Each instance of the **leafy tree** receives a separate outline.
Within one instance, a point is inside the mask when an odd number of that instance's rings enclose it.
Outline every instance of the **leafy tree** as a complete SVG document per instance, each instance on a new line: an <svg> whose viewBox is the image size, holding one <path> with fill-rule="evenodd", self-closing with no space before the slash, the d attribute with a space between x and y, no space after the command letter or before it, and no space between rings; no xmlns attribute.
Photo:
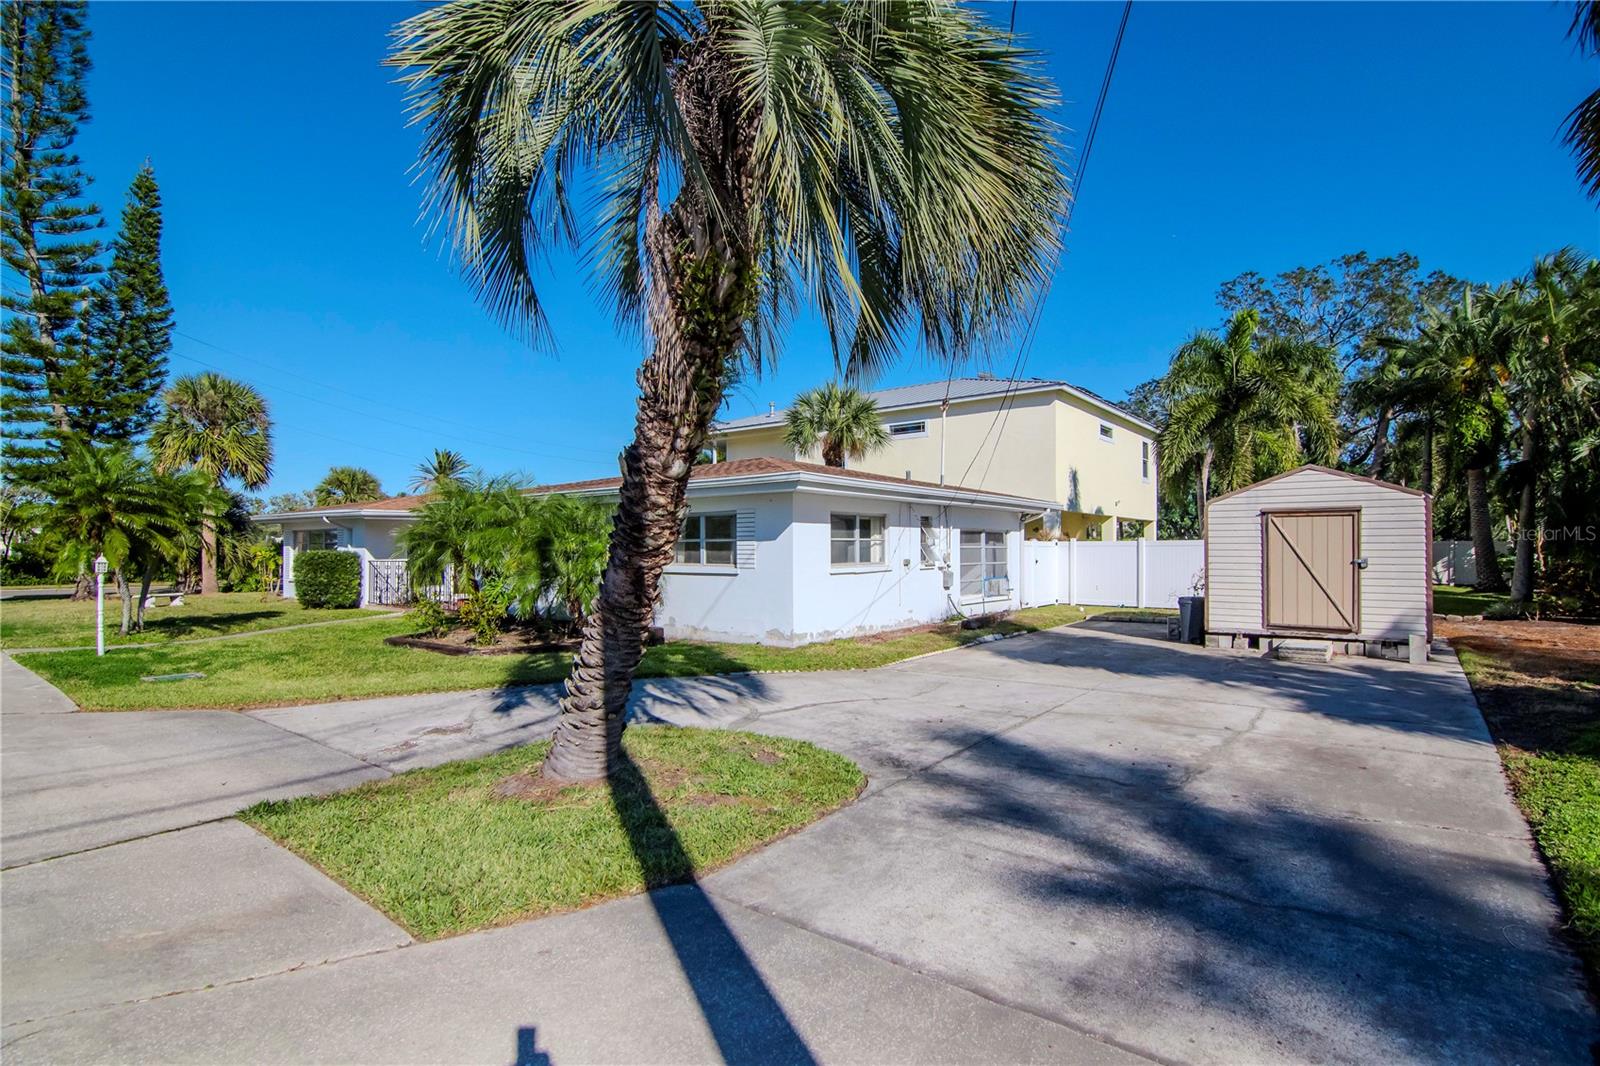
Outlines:
<svg viewBox="0 0 1600 1066"><path fill-rule="evenodd" d="M824 465L843 468L846 458L858 460L888 445L890 437L879 416L875 403L871 398L852 387L829 383L798 395L786 414L785 443L803 454L820 447Z"/></svg>
<svg viewBox="0 0 1600 1066"><path fill-rule="evenodd" d="M1331 350L1303 339L1260 335L1260 318L1252 310L1234 313L1223 336L1203 331L1178 349L1161 386L1169 414L1160 440L1161 474L1170 493L1193 477L1197 513L1203 517L1207 499L1283 471L1306 460L1329 463L1337 453L1338 430L1333 411L1337 377Z"/></svg>
<svg viewBox="0 0 1600 1066"><path fill-rule="evenodd" d="M1571 149L1577 161L1578 177L1590 197L1600 196L1600 89L1596 89L1575 107L1568 117L1565 132L1565 142ZM1595 0L1580 0L1575 6L1569 35L1577 39L1580 49L1591 57L1600 57L1600 3Z"/></svg>
<svg viewBox="0 0 1600 1066"><path fill-rule="evenodd" d="M464 270L492 311L542 341L549 336L533 268L555 246L583 248L623 322L645 326L651 346L641 368L634 440L624 454L620 502L598 606L586 622L545 773L553 779L589 779L615 770L629 690L685 510L686 481L733 375L771 362L787 316L806 299L819 311L845 375L870 375L889 363L909 333L937 358L959 359L1010 326L1037 295L1055 259L1066 190L1046 109L1055 98L1035 59L967 7L945 3L508 5L488 0L453 0L403 21L391 62L406 68L416 120L424 127L421 165L433 178L431 208L448 226ZM591 187L605 190L598 212L584 211L572 194Z"/></svg>
<svg viewBox="0 0 1600 1066"><path fill-rule="evenodd" d="M1266 333L1311 342L1334 352L1346 384L1340 408L1349 464L1382 477L1395 426L1393 405L1384 386L1395 371L1387 356L1393 344L1414 336L1424 310L1459 298L1465 283L1438 270L1422 276L1418 258L1409 253L1374 258L1361 251L1320 264L1283 271L1270 280L1255 272L1246 272L1222 284L1217 303L1229 314L1248 309L1259 311Z"/></svg>
<svg viewBox="0 0 1600 1066"><path fill-rule="evenodd" d="M250 506L251 514L272 514L311 509L317 506L313 492L304 492L289 492L275 494L263 500L258 497L252 497Z"/></svg>
<svg viewBox="0 0 1600 1066"><path fill-rule="evenodd" d="M418 465L416 475L410 483L410 490L417 493L437 492L447 483L459 483L465 480L469 470L469 466L464 456L454 450L436 449L430 459Z"/></svg>
<svg viewBox="0 0 1600 1066"><path fill-rule="evenodd" d="M89 233L100 224L98 207L83 200L88 179L73 148L79 125L89 117L84 82L89 68L85 3L7 0L0 12L0 75L6 80L5 132L0 149L0 259L5 267L0 302L8 317L0 344L0 415L5 423L4 454L12 479L40 481L69 431L72 399L81 389L79 360L81 355L80 311L102 247Z"/></svg>
<svg viewBox="0 0 1600 1066"><path fill-rule="evenodd" d="M311 492L316 506L323 506L374 501L386 498L377 476L363 467L337 465L332 467Z"/></svg>
<svg viewBox="0 0 1600 1066"><path fill-rule="evenodd" d="M163 411L152 430L150 444L157 468L166 473L189 468L201 472L217 487L234 480L247 489L259 488L270 479L272 459L271 423L265 399L251 385L211 372L179 377L162 395ZM201 542L200 589L203 595L216 592L216 515L210 515L200 524Z"/></svg>
<svg viewBox="0 0 1600 1066"><path fill-rule="evenodd" d="M153 170L147 162L133 180L106 275L89 298L84 314L86 345L84 394L72 415L77 431L95 441L131 441L144 434L157 415L156 399L165 379L173 325L172 309L163 277L160 247L162 231L161 201Z"/></svg>

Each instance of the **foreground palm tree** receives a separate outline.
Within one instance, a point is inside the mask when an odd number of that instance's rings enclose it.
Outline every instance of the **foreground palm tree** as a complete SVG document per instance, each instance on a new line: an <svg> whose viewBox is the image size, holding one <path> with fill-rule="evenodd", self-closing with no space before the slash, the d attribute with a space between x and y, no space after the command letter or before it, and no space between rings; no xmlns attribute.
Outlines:
<svg viewBox="0 0 1600 1066"><path fill-rule="evenodd" d="M659 587L682 523L687 479L732 377L774 360L777 339L791 314L808 302L827 326L839 368L847 375L875 372L910 338L937 358L958 359L1012 325L1040 291L1054 263L1065 196L1052 127L1041 112L1055 99L1036 62L970 9L935 0L815 4L456 0L403 21L391 62L407 69L415 120L425 127L421 165L433 177L431 209L452 235L461 263L491 309L541 342L549 330L534 281L533 266L552 249L575 248L596 268L622 322L645 328L650 348L640 369L634 439L623 453L620 499L597 607L586 619L544 774L555 779L597 779L617 769L625 706ZM599 211L584 210L593 190L604 194Z"/></svg>
<svg viewBox="0 0 1600 1066"><path fill-rule="evenodd" d="M820 444L824 465L843 468L846 457L857 460L888 445L890 438L879 417L875 402L856 388L830 383L799 395L787 413L786 443L801 453L809 452Z"/></svg>
<svg viewBox="0 0 1600 1066"><path fill-rule="evenodd" d="M416 474L409 485L411 492L420 493L438 492L448 484L464 484L470 467L464 456L458 452L446 449L436 449L431 458L418 465Z"/></svg>
<svg viewBox="0 0 1600 1066"><path fill-rule="evenodd" d="M360 467L338 465L331 467L323 478L311 491L316 506L326 506L373 501L386 498L379 479L370 471Z"/></svg>
<svg viewBox="0 0 1600 1066"><path fill-rule="evenodd" d="M188 469L200 471L219 487L232 478L246 489L258 489L270 479L272 460L271 426L267 405L261 394L250 385L210 372L178 378L162 395L163 412L152 429L149 444L157 469L165 473ZM217 592L215 516L209 514L201 523L201 594Z"/></svg>
<svg viewBox="0 0 1600 1066"><path fill-rule="evenodd" d="M1234 313L1223 335L1202 331L1178 350L1161 385L1168 404L1168 420L1159 443L1164 478L1173 492L1194 476L1202 524L1209 495L1229 492L1307 461L1329 463L1337 455L1338 436L1334 409L1337 386L1337 368L1330 350L1300 340L1259 335L1260 316L1252 310Z"/></svg>

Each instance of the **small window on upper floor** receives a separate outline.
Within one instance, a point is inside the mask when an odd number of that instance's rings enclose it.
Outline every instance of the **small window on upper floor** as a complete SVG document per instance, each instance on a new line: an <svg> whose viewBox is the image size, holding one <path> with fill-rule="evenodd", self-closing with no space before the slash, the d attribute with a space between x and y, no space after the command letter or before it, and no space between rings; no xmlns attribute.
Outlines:
<svg viewBox="0 0 1600 1066"><path fill-rule="evenodd" d="M1149 481L1151 476L1150 463L1150 442L1145 441L1141 443L1141 476L1143 481Z"/></svg>
<svg viewBox="0 0 1600 1066"><path fill-rule="evenodd" d="M1099 438L1103 441L1109 442L1113 440L1114 436L1114 430L1112 426L1104 423L1099 424Z"/></svg>
<svg viewBox="0 0 1600 1066"><path fill-rule="evenodd" d="M898 438L926 436L927 432L927 424L925 420L887 424L886 428L891 438Z"/></svg>

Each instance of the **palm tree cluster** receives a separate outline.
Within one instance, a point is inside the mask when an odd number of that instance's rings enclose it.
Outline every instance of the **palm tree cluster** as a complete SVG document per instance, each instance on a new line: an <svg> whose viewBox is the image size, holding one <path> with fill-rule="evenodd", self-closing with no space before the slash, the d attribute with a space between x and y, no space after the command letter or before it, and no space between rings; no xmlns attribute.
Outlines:
<svg viewBox="0 0 1600 1066"><path fill-rule="evenodd" d="M265 400L254 387L210 371L177 379L161 396L163 409L151 431L149 445L157 471L168 474L180 471L195 471L219 489L232 479L250 490L264 485L271 476L272 457L271 424ZM217 569L219 510L205 515L200 524L200 593L218 592Z"/></svg>
<svg viewBox="0 0 1600 1066"><path fill-rule="evenodd" d="M552 250L575 249L600 273L600 287L621 320L648 333L633 440L623 454L620 499L597 608L588 616L544 773L554 779L593 779L615 771L633 674L685 513L687 481L731 380L772 363L784 324L807 303L826 325L839 368L848 376L879 371L910 338L935 358L959 359L1005 332L1033 305L1054 265L1067 196L1054 129L1044 114L1056 98L1033 55L971 7L934 0L900 2L665 4L452 0L401 22L391 62L403 69L422 136L421 168L431 180L430 210L449 234L461 266L492 312L539 341L549 337L534 270Z"/></svg>
<svg viewBox="0 0 1600 1066"><path fill-rule="evenodd" d="M1333 463L1344 443L1336 416L1340 408L1377 413L1373 425L1349 428L1372 434L1345 464L1435 494L1435 529L1441 536L1465 529L1474 541L1480 589L1506 592L1519 609L1533 599L1536 584L1590 603L1600 600L1600 465L1593 460L1600 447L1600 262L1568 249L1540 259L1524 277L1499 287L1464 286L1459 299L1424 309L1412 334L1373 338L1371 357L1352 380L1343 382L1331 351L1295 338L1270 334L1252 311L1237 312L1221 335L1202 332L1178 351L1154 398L1141 395L1142 407L1161 422L1160 470L1167 495L1192 492L1203 515L1205 499L1308 461ZM1497 558L1496 533L1501 526L1516 546L1509 586Z"/></svg>
<svg viewBox="0 0 1600 1066"><path fill-rule="evenodd" d="M87 572L97 556L105 556L121 603L120 633L144 629L144 605L156 573L181 566L199 547L199 530L212 527L216 515L228 508L231 497L199 469L174 474L164 473L147 458L125 444L100 446L69 439L45 486L52 503L40 513L41 532L55 547L58 573L69 578ZM130 576L140 579L137 598L131 593Z"/></svg>
<svg viewBox="0 0 1600 1066"><path fill-rule="evenodd" d="M1499 509L1515 546L1510 598L1519 607L1531 601L1541 564L1549 587L1591 601L1600 598L1600 557L1594 540L1600 521L1600 481L1593 455L1600 444L1600 262L1568 248L1537 261L1527 275L1501 287L1469 290L1456 305L1430 311L1417 337L1394 345L1387 388L1404 430L1422 438L1420 486L1434 492L1436 477L1445 485L1458 478L1465 485L1466 517L1477 559L1479 588L1494 592L1508 588L1496 554L1494 512Z"/></svg>
<svg viewBox="0 0 1600 1066"><path fill-rule="evenodd" d="M595 603L605 565L613 508L594 501L559 495L529 495L518 478L469 475L443 482L433 498L417 510L415 520L400 534L399 545L407 557L413 588L447 586L451 598L464 597L472 610L481 612L485 603L497 604L496 613L513 612L518 620L559 629L580 628Z"/></svg>
<svg viewBox="0 0 1600 1066"><path fill-rule="evenodd" d="M1177 351L1160 388L1168 419L1159 442L1162 475L1171 493L1193 484L1199 513L1203 515L1208 496L1232 491L1307 461L1329 463L1338 449L1336 410L1339 376L1332 351L1299 338L1264 335L1256 311L1234 313L1221 335L1208 331L1199 333Z"/></svg>
<svg viewBox="0 0 1600 1066"><path fill-rule="evenodd" d="M843 468L846 458L857 460L888 445L890 437L879 416L875 402L855 388L831 382L798 396L788 410L786 418L785 442L802 455L819 448L824 465Z"/></svg>

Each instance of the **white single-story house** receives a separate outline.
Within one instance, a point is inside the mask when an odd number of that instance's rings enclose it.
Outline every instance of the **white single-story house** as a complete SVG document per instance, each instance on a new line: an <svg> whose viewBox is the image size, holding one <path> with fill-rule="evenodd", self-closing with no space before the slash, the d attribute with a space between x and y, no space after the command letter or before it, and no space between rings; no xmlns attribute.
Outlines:
<svg viewBox="0 0 1600 1066"><path fill-rule="evenodd" d="M1284 639L1325 641L1341 652L1425 659L1432 634L1432 498L1418 490L1320 466L1306 465L1207 501L1205 528L1205 630L1225 643L1271 646Z"/></svg>
<svg viewBox="0 0 1600 1066"><path fill-rule="evenodd" d="M668 637L790 646L1020 607L1022 600L1022 531L1025 523L1060 506L1046 501L770 457L758 457L703 465L693 470L687 492L689 511L674 563L666 571L656 620ZM387 500L257 516L256 522L279 524L283 530L284 595L293 597L293 555L305 549L347 549L362 555L364 602L401 602L410 596L395 540L426 497L401 497ZM612 478L533 488L529 492L615 498L621 481Z"/></svg>

